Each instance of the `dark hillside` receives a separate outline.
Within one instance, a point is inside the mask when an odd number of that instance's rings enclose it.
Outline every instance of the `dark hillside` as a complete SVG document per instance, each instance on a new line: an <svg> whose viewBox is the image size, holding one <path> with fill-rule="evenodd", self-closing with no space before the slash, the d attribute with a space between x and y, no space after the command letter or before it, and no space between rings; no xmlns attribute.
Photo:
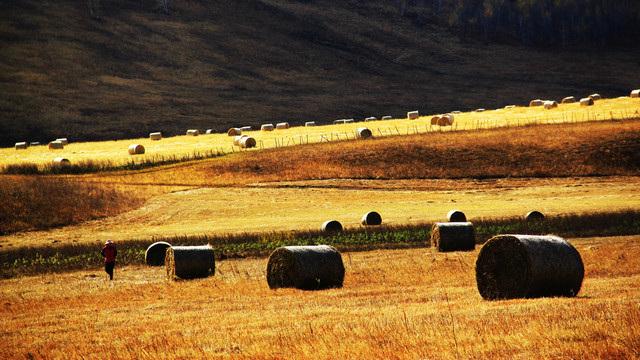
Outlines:
<svg viewBox="0 0 640 360"><path fill-rule="evenodd" d="M326 123L338 118L391 115L400 116L415 108L424 113L499 107L510 103L525 104L532 98L561 98L568 95L583 96L596 91L609 98L623 95L640 86L637 46L592 47L585 50L531 47L515 44L484 43L471 38L464 40L442 24L417 21L415 17L400 14L394 1L276 0L169 1L169 14L165 14L158 0L98 0L100 20L92 19L86 0L4 0L0 6L0 146L10 146L17 141L45 141L64 136L73 141L141 137L158 130L168 135L182 134L189 128L226 130L232 126L287 121L298 126L308 119Z"/></svg>

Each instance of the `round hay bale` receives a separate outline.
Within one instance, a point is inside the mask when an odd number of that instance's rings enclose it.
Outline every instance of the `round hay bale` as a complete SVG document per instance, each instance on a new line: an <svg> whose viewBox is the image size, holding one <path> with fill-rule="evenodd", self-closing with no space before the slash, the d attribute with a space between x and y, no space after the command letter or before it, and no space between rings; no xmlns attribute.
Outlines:
<svg viewBox="0 0 640 360"><path fill-rule="evenodd" d="M148 247L145 253L145 261L147 265L152 266L161 266L165 265L165 261L167 249L171 247L170 243L164 242L155 242Z"/></svg>
<svg viewBox="0 0 640 360"><path fill-rule="evenodd" d="M67 138L58 138L54 141L58 141L60 142L64 145L68 145L69 142Z"/></svg>
<svg viewBox="0 0 640 360"><path fill-rule="evenodd" d="M16 150L27 149L28 147L27 143L25 142L17 142L19 143L15 143L15 148Z"/></svg>
<svg viewBox="0 0 640 360"><path fill-rule="evenodd" d="M38 142L32 142L28 145L31 146L38 146L41 144Z"/></svg>
<svg viewBox="0 0 640 360"><path fill-rule="evenodd" d="M169 247L166 251L165 263L168 280L174 280L177 278L186 279L190 279L207 277L215 273L215 257L213 249L209 244L204 246L177 246Z"/></svg>
<svg viewBox="0 0 640 360"><path fill-rule="evenodd" d="M243 126L242 128L241 126L241 131L243 132L248 131L252 131L252 127L250 126Z"/></svg>
<svg viewBox="0 0 640 360"><path fill-rule="evenodd" d="M446 113L448 114L443 115L443 118L445 118L449 126L453 125L453 124L455 120L454 115L450 113Z"/></svg>
<svg viewBox="0 0 640 360"><path fill-rule="evenodd" d="M234 136L233 144L236 146L240 146L240 143L243 138L248 137L247 135L240 135L235 137Z"/></svg>
<svg viewBox="0 0 640 360"><path fill-rule="evenodd" d="M346 119L340 119L338 120L334 120L333 124L344 124Z"/></svg>
<svg viewBox="0 0 640 360"><path fill-rule="evenodd" d="M441 116L440 115L436 115L431 118L430 123L432 125L438 125L438 123L441 118Z"/></svg>
<svg viewBox="0 0 640 360"><path fill-rule="evenodd" d="M368 117L364 119L366 123L367 122L372 121L377 121L377 118L375 117Z"/></svg>
<svg viewBox="0 0 640 360"><path fill-rule="evenodd" d="M437 125L440 126L448 126L448 121L446 117L444 116L440 116L437 121Z"/></svg>
<svg viewBox="0 0 640 360"><path fill-rule="evenodd" d="M189 129L188 131L187 129L186 135L193 136L198 136L199 134L199 130L195 129Z"/></svg>
<svg viewBox="0 0 640 360"><path fill-rule="evenodd" d="M64 144L60 141L53 141L48 144L49 151L50 150L55 150L64 149Z"/></svg>
<svg viewBox="0 0 640 360"><path fill-rule="evenodd" d="M487 300L560 296L572 297L578 295L584 276L584 268L580 253L569 243L558 236L516 235L497 235L489 240L481 249L476 262L476 278L478 290L483 298Z"/></svg>
<svg viewBox="0 0 640 360"><path fill-rule="evenodd" d="M507 105L503 108L507 109L511 109L516 107L516 105Z"/></svg>
<svg viewBox="0 0 640 360"><path fill-rule="evenodd" d="M339 232L343 230L343 228L340 222L336 220L329 220L325 222L324 222L322 226L322 230L326 232Z"/></svg>
<svg viewBox="0 0 640 360"><path fill-rule="evenodd" d="M487 110L483 108L478 108L480 109L476 109L475 112L483 112Z"/></svg>
<svg viewBox="0 0 640 360"><path fill-rule="evenodd" d="M466 216L465 215L462 211L458 210L450 210L447 214L447 220L450 222L467 222Z"/></svg>
<svg viewBox="0 0 640 360"><path fill-rule="evenodd" d="M332 288L339 288L343 286L345 270L341 255L334 247L326 245L318 245L314 246L287 246L278 248L270 255L267 266L267 281L270 289L285 288L295 288L305 290L318 290Z"/></svg>
<svg viewBox="0 0 640 360"><path fill-rule="evenodd" d="M468 222L454 222L444 223L438 222L433 225L431 233L431 245L440 252L463 251L470 251L475 249L475 232L472 223Z"/></svg>
<svg viewBox="0 0 640 360"><path fill-rule="evenodd" d="M531 100L529 106L532 107L540 106L544 105L544 103L543 101L539 99Z"/></svg>
<svg viewBox="0 0 640 360"><path fill-rule="evenodd" d="M361 221L362 225L370 226L374 226L381 225L382 221L381 215L374 211L372 211L367 213L362 217Z"/></svg>
<svg viewBox="0 0 640 360"><path fill-rule="evenodd" d="M308 121L310 122L305 122L305 127L307 127L316 126L316 125L315 121Z"/></svg>
<svg viewBox="0 0 640 360"><path fill-rule="evenodd" d="M545 217L541 212L537 211L529 211L525 216L525 221L530 222L544 221Z"/></svg>
<svg viewBox="0 0 640 360"><path fill-rule="evenodd" d="M285 122L281 123L277 123L276 125L276 129L282 130L290 128L289 123Z"/></svg>
<svg viewBox="0 0 640 360"><path fill-rule="evenodd" d="M240 128L230 128L227 133L228 136L236 136L241 135L242 132Z"/></svg>
<svg viewBox="0 0 640 360"><path fill-rule="evenodd" d="M215 130L213 129L207 129L205 133L205 134L209 135L210 134L215 134Z"/></svg>
<svg viewBox="0 0 640 360"><path fill-rule="evenodd" d="M53 163L54 166L70 166L71 164L71 163L68 159L60 157L56 157L58 158L54 158Z"/></svg>
<svg viewBox="0 0 640 360"><path fill-rule="evenodd" d="M630 96L632 98L640 98L640 89L636 89L636 90L631 91Z"/></svg>
<svg viewBox="0 0 640 360"><path fill-rule="evenodd" d="M153 132L149 134L149 136L150 140L155 141L161 140L162 138L162 133L160 132Z"/></svg>
<svg viewBox="0 0 640 360"><path fill-rule="evenodd" d="M275 128L273 124L262 124L261 126L261 130L264 131L273 131Z"/></svg>
<svg viewBox="0 0 640 360"><path fill-rule="evenodd" d="M129 146L128 151L129 155L143 154L145 153L145 149L143 145L137 144L133 144Z"/></svg>
<svg viewBox="0 0 640 360"><path fill-rule="evenodd" d="M252 137L251 137L246 136L241 139L239 144L240 148L253 148L255 147L257 143L255 139Z"/></svg>
<svg viewBox="0 0 640 360"><path fill-rule="evenodd" d="M346 124L349 123L353 123L356 121L353 119L344 119L344 123Z"/></svg>
<svg viewBox="0 0 640 360"><path fill-rule="evenodd" d="M407 113L407 118L410 120L414 119L418 119L419 117L419 111L417 110L413 111L411 111Z"/></svg>
<svg viewBox="0 0 640 360"><path fill-rule="evenodd" d="M580 101L580 106L590 106L594 105L594 100L592 98L588 97L589 98L582 98Z"/></svg>
<svg viewBox="0 0 640 360"><path fill-rule="evenodd" d="M564 104L571 103L575 103L576 101L575 97L574 96L570 96L562 99L561 103Z"/></svg>
<svg viewBox="0 0 640 360"><path fill-rule="evenodd" d="M358 140L359 139L368 139L373 137L373 134L370 129L363 127L359 127L356 132Z"/></svg>
<svg viewBox="0 0 640 360"><path fill-rule="evenodd" d="M593 99L594 101L599 100L601 100L601 98L600 94L595 93L590 95L589 94L589 98Z"/></svg>
<svg viewBox="0 0 640 360"><path fill-rule="evenodd" d="M544 108L547 109L557 108L558 107L558 103L555 101L545 101L544 104Z"/></svg>
<svg viewBox="0 0 640 360"><path fill-rule="evenodd" d="M385 120L391 120L392 118L392 116L384 116L380 119Z"/></svg>

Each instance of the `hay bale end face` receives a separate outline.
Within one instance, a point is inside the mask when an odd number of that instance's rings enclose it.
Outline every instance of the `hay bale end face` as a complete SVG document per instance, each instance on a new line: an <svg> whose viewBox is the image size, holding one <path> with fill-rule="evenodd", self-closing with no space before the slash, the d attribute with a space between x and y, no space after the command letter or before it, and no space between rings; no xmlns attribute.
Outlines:
<svg viewBox="0 0 640 360"><path fill-rule="evenodd" d="M162 133L160 132L152 132L154 133L150 133L149 136L150 140L157 141L162 139Z"/></svg>
<svg viewBox="0 0 640 360"><path fill-rule="evenodd" d="M531 100L529 106L532 107L541 106L545 103L543 101L539 99Z"/></svg>
<svg viewBox="0 0 640 360"><path fill-rule="evenodd" d="M213 248L209 245L203 246L177 246L169 247L166 251L165 264L168 280L174 280L178 278L185 279L191 279L207 277L215 273L215 258Z"/></svg>
<svg viewBox="0 0 640 360"><path fill-rule="evenodd" d="M588 97L589 98L582 98L580 101L580 106L590 106L594 105L594 100L592 98Z"/></svg>
<svg viewBox="0 0 640 360"><path fill-rule="evenodd" d="M128 149L128 153L131 155L143 154L145 153L145 149L143 145L137 144L131 144Z"/></svg>
<svg viewBox="0 0 640 360"><path fill-rule="evenodd" d="M381 225L382 221L381 215L374 211L372 211L367 213L362 217L361 221L362 225L369 226L374 226Z"/></svg>
<svg viewBox="0 0 640 360"><path fill-rule="evenodd" d="M529 211L525 216L525 221L530 222L535 222L542 221L546 218L545 217L541 212L537 211Z"/></svg>
<svg viewBox="0 0 640 360"><path fill-rule="evenodd" d="M270 255L267 266L267 281L270 289L285 288L295 288L305 290L318 290L332 288L339 288L343 286L345 270L341 255L334 247L326 245L318 245L314 246L288 246L278 248Z"/></svg>
<svg viewBox="0 0 640 360"><path fill-rule="evenodd" d="M193 136L198 136L199 134L199 130L195 129L189 129L188 131L187 129L186 135Z"/></svg>
<svg viewBox="0 0 640 360"><path fill-rule="evenodd" d="M482 297L487 300L546 297L559 296L572 297L578 295L584 276L584 266L579 252L568 242L556 236L514 235L497 235L489 240L481 249L476 262L476 280L478 289Z"/></svg>
<svg viewBox="0 0 640 360"><path fill-rule="evenodd" d="M145 261L147 265L152 266L161 266L165 265L166 251L172 246L166 242L155 242L148 247L145 253Z"/></svg>
<svg viewBox="0 0 640 360"><path fill-rule="evenodd" d="M55 150L64 149L64 145L62 142L58 141L53 141L48 144L49 151L50 150Z"/></svg>
<svg viewBox="0 0 640 360"><path fill-rule="evenodd" d="M431 235L431 245L440 252L465 251L471 251L475 249L475 232L472 223L468 222L452 222L447 223L435 223L432 228Z"/></svg>
<svg viewBox="0 0 640 360"><path fill-rule="evenodd" d="M440 115L436 115L431 118L430 123L432 125L438 125L441 118L441 116Z"/></svg>
<svg viewBox="0 0 640 360"><path fill-rule="evenodd" d="M419 111L417 110L413 111L411 111L407 113L407 117L409 120L418 119L419 117Z"/></svg>
<svg viewBox="0 0 640 360"><path fill-rule="evenodd" d="M575 103L576 101L575 97L574 96L570 96L562 99L561 103L564 104L571 103Z"/></svg>
<svg viewBox="0 0 640 360"><path fill-rule="evenodd" d="M236 136L241 135L242 132L240 128L230 128L227 133L228 136Z"/></svg>
<svg viewBox="0 0 640 360"><path fill-rule="evenodd" d="M233 144L236 146L240 146L240 141L244 138L249 136L245 135L240 135L235 137L234 136Z"/></svg>
<svg viewBox="0 0 640 360"><path fill-rule="evenodd" d="M369 129L364 127L359 127L356 132L358 140L359 139L368 139L373 137L373 133Z"/></svg>
<svg viewBox="0 0 640 360"><path fill-rule="evenodd" d="M467 222L466 216L465 215L462 211L458 210L450 210L447 214L447 220L450 222Z"/></svg>
<svg viewBox="0 0 640 360"><path fill-rule="evenodd" d="M448 120L445 116L441 116L437 121L437 125L442 127L443 126L448 126L449 124Z"/></svg>
<svg viewBox="0 0 640 360"><path fill-rule="evenodd" d="M256 147L257 143L255 139L252 137L251 137L246 136L241 139L240 138L239 147L242 148L252 148Z"/></svg>
<svg viewBox="0 0 640 360"><path fill-rule="evenodd" d="M339 221L335 220L329 220L325 222L324 222L322 226L322 230L325 232L341 232L343 229L342 225Z"/></svg>
<svg viewBox="0 0 640 360"><path fill-rule="evenodd" d="M25 142L17 142L19 143L15 143L15 148L16 150L27 149L28 147L27 143Z"/></svg>
<svg viewBox="0 0 640 360"><path fill-rule="evenodd" d="M636 90L631 91L630 96L632 98L640 98L640 89L636 89Z"/></svg>

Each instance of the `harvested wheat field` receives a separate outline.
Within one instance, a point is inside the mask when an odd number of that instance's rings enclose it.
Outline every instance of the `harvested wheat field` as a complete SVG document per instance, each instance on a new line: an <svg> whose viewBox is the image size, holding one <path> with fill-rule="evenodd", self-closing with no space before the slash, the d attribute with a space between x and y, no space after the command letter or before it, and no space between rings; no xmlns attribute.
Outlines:
<svg viewBox="0 0 640 360"><path fill-rule="evenodd" d="M115 281L105 281L102 271L85 271L0 281L0 295L3 332L0 341L0 357L41 359L98 358L120 359L145 358L314 359L455 359L459 358L526 359L537 358L636 359L640 350L640 237L568 239L581 254L585 267L585 279L577 297L484 301L476 288L474 266L479 250L457 253L437 253L433 249L387 250L343 254L345 273L343 288L318 291L287 289L270 290L266 280L266 259L241 259L220 261L214 277L176 282L166 280L164 269L156 267L136 267L116 268Z"/></svg>

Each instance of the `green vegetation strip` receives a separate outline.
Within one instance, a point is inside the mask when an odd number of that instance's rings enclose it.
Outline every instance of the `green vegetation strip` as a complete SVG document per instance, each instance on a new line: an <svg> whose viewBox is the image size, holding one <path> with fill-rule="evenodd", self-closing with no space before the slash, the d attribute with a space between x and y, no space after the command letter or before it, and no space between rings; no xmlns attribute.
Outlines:
<svg viewBox="0 0 640 360"><path fill-rule="evenodd" d="M364 251L376 249L385 249L419 247L430 247L431 224L424 223L415 225L370 227L349 230L338 233L330 234L318 231L228 235L223 236L211 235L178 236L159 239L141 240L131 240L118 243L118 251L117 266L145 264L144 254L148 246L157 241L166 241L173 245L196 245L211 244L215 251L218 260L234 257L266 257L276 248L287 245L301 245L324 244L333 245L341 251ZM555 216L536 222L527 222L520 218L480 219L473 221L476 233L476 242L480 244L498 234L555 234L566 238L606 236L640 235L640 210L628 210L619 212L567 215ZM0 248L0 278L9 278L30 275L78 270L100 270L103 260L100 254L101 244L75 244L71 245L11 248L11 247Z"/></svg>

